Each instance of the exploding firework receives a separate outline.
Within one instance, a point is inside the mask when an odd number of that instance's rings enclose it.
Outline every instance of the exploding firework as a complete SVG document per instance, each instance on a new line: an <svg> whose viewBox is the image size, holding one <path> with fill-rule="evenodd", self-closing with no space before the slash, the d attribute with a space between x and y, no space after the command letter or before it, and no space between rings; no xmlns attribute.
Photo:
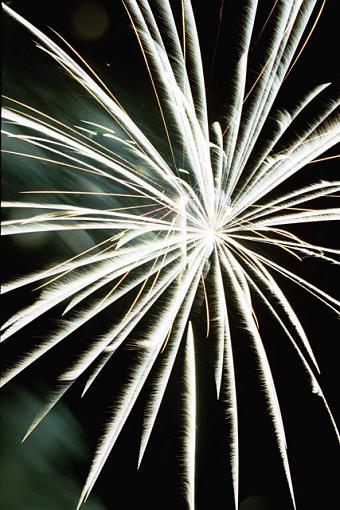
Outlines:
<svg viewBox="0 0 340 510"><path fill-rule="evenodd" d="M128 113L95 72L62 38L55 42L7 6L4 10L32 33L39 46L95 100L110 121L101 123L90 118L76 126L13 98L6 97L3 112L3 133L21 149L7 151L73 175L60 188L31 190L26 201L5 202L3 207L24 211L24 216L3 222L3 232L8 235L46 232L72 236L73 232L87 232L92 244L53 266L4 284L4 293L32 285L41 289L38 299L12 316L3 326L3 341L64 302L63 319L55 330L3 372L0 383L5 384L55 346L89 324L98 324L114 309L112 323L89 340L85 351L60 374L55 394L27 430L26 438L70 387L86 373L85 393L122 349L131 354L129 370L100 440L78 505L86 500L144 387L151 381L143 422L138 464L142 462L178 354L183 355L180 409L184 418L181 442L182 476L187 508L195 508L195 477L197 405L197 365L202 323L211 346L216 394L224 411L230 440L228 453L235 507L238 508L239 480L239 451L238 394L235 374L237 326L245 330L258 366L258 378L272 423L293 506L295 502L283 420L270 365L255 310L259 302L284 333L309 378L312 390L321 398L339 440L335 422L318 380L318 365L302 325L279 282L286 278L339 314L340 302L279 261L278 252L300 260L308 256L337 264L339 251L302 240L291 226L340 219L339 209L324 206L324 197L334 197L340 191L340 181L309 182L287 189L284 184L308 164L322 159L321 155L340 141L339 95L330 84L322 84L307 93L288 111L274 106L280 87L290 73L312 31L321 11L314 13L316 0L276 2L262 28L266 44L255 79L248 70L258 2L245 0L226 107L219 121L209 125L203 67L198 36L190 0L183 0L179 15L173 13L169 2L123 1L142 53L160 114L167 150L151 138L133 115ZM304 124L298 121L317 104L316 112ZM322 207L310 208L313 200Z"/></svg>

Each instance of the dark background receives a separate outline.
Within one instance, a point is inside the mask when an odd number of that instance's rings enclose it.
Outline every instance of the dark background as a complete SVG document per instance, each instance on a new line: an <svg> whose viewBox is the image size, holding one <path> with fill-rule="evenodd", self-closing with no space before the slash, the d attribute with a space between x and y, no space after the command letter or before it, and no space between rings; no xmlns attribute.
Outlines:
<svg viewBox="0 0 340 510"><path fill-rule="evenodd" d="M337 509L339 502L337 486L339 469L336 438L320 400L311 394L304 370L288 342L267 317L258 303L256 309L264 342L270 358L286 428L290 464L298 510ZM51 26L78 50L131 111L142 111L147 125L149 110L151 122L156 122L157 112L143 61L126 13L119 0L92 2L61 1L49 4L37 2L13 1L9 5L44 31ZM179 407L181 360L179 356L144 460L138 474L136 468L143 402L148 394L144 392L114 448L94 488L94 492L108 510L141 508L181 510L185 508L179 487L179 470L178 445L181 434L181 420ZM256 381L255 359L242 331L238 330L236 344L240 439L240 499L242 509L290 510L292 507L270 419L267 415L263 395ZM199 404L196 485L196 510L232 508L232 494L228 463L228 432L219 405L215 403L210 348L204 337L197 346ZM31 37L14 22L4 19L4 92L37 105L43 110L57 115L69 87L70 98L84 94L59 72L32 44ZM195 2L194 6L201 40L211 122L219 117L226 95L225 77L228 73L236 31L239 2L226 2L215 62L213 66L220 1ZM339 74L336 59L338 44L335 3L328 2L311 40L281 91L277 106L289 106L314 85L330 81L339 86ZM301 318L321 369L321 384L335 417L339 412L337 343L339 336L338 320L333 312L291 284L279 280ZM106 406L113 405L113 397L124 373L118 361L112 364L83 400L78 399L81 383L72 388L64 400L81 424L90 450L94 448L99 432L107 415ZM15 391L23 386L32 390L32 394L42 394L41 386L51 387L63 364L84 339L80 334L72 343L54 350L17 378L10 388L4 388L2 399L4 403L17 399ZM63 255L64 245L51 249L49 238L39 244L23 247L10 240L5 243L7 258L3 268L6 276L31 271ZM306 259L302 266L287 258L287 266L335 296L339 293L337 268ZM309 240L327 246L336 244L340 234L334 224L319 225L315 223L295 231ZM53 314L37 325L28 326L5 352L5 364L17 351L18 341L23 349L30 337L42 334L58 314ZM309 166L305 177L311 181L337 177L339 173L337 159ZM3 306L5 316L30 300L29 296L21 291L9 296ZM69 476L81 481L85 479L90 456L88 452L87 459L69 465ZM255 27L257 34L272 5L270 0L261 2L262 16ZM16 510L29 508L27 501L19 502L6 507ZM102 19L102 34L91 34L93 25ZM29 441L39 441L39 428ZM47 499L37 510L50 508ZM254 59L261 46L259 41L254 50ZM51 489L51 499L61 489ZM63 92L56 96L55 83ZM3 440L9 441L3 426ZM16 490L20 492L20 480L16 482ZM22 424L23 432L29 421ZM65 505L60 510L73 508ZM29 498L29 489L23 494Z"/></svg>

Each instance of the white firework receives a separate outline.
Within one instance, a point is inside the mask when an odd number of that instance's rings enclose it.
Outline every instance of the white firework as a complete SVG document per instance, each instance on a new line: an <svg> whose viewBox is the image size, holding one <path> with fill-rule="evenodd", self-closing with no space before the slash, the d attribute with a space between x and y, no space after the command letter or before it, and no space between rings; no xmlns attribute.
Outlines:
<svg viewBox="0 0 340 510"><path fill-rule="evenodd" d="M155 305L158 312L151 325L143 326L143 338L136 343L138 358L99 443L78 506L86 500L135 403L156 362L163 358L154 377L156 382L146 410L138 463L142 461L181 342L185 343L183 398L185 427L183 437L183 477L188 508L194 509L196 395L195 388L195 329L191 317L199 289L203 289L207 327L214 341L215 357L214 367L217 397L223 399L231 431L230 461L235 504L238 509L239 458L237 400L230 316L232 310L237 309L258 361L260 382L264 390L292 500L295 506L284 427L277 394L265 348L262 342L252 304L254 298L261 300L287 336L309 377L312 388L322 399L339 439L337 428L317 379L318 366L301 323L274 277L280 275L297 284L339 314L340 302L317 287L273 260L264 247L275 246L296 257L312 256L334 263L340 251L307 243L289 231L290 225L340 219L340 210L334 208L312 209L304 205L312 200L339 193L340 181L311 183L284 193L279 186L340 141L339 96L324 101L322 110L282 148L280 141L291 124L330 84L322 84L303 97L291 111L273 110L273 102L293 63L317 0L275 2L275 14L261 72L248 94L246 88L249 51L257 8L257 0L244 0L244 18L227 108L221 120L209 126L202 62L191 0L182 0L182 27L179 31L169 1L123 0L142 52L157 100L172 158L167 161L93 71L72 49L65 50L7 6L4 11L31 32L41 48L94 98L112 119L112 127L87 120L83 127L71 126L14 99L7 98L2 112L4 134L43 151L45 156L40 157L33 151L20 155L46 162L94 179L97 189L31 191L40 199L3 203L4 207L23 209L26 217L3 222L3 234L83 230L105 236L90 248L55 266L8 283L3 288L4 293L37 282L44 288L37 300L11 317L2 327L4 341L55 306L64 303L71 318L3 373L0 384L5 384L48 351L90 321L100 320L100 314L119 300L128 305L122 316L113 322L111 329L89 343L87 351L60 376L58 391L33 422L26 435L32 431L56 402L85 371L92 368L84 392L88 389L118 349L122 348ZM255 146L269 117L275 120L277 129L261 140L261 150ZM98 197L98 208L76 204L81 195ZM94 133L101 133L114 146L97 141ZM45 200L57 194L64 197L62 203Z"/></svg>

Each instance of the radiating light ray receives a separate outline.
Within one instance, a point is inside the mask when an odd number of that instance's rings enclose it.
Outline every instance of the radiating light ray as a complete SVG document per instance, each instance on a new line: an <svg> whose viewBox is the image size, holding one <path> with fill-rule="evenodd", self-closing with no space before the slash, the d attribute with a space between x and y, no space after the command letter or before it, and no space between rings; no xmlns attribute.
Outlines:
<svg viewBox="0 0 340 510"><path fill-rule="evenodd" d="M30 106L25 103L16 100L7 96L2 96L7 100L25 108L25 110L28 110L50 121L61 128L52 127L58 132L63 133L69 131L73 133L91 143L91 147L98 147L98 150L107 152L107 153L116 158L124 160L120 154L115 153L107 147L95 141L82 133L80 133L68 125L51 116L47 115L39 110ZM49 126L53 126L46 121L42 121L40 118L39 121L42 125ZM32 119L37 119L32 115L28 115L26 112L26 116ZM21 113L20 111L12 107L8 109ZM98 125L97 126L104 130L108 130L108 129ZM75 137L71 135L71 138L76 139ZM121 142L123 141L118 138Z"/></svg>
<svg viewBox="0 0 340 510"><path fill-rule="evenodd" d="M100 471L110 452L144 384L155 361L163 343L159 338L163 339L168 328L178 311L178 303L182 303L185 296L192 282L192 278L198 269L202 259L202 248L197 255L195 260L191 267L187 272L180 288L175 293L175 299L172 301L160 323L153 326L153 333L147 341L147 349L144 358L138 367L136 367L136 371L126 389L126 398L122 399L122 404L115 414L115 416L109 425L95 456L90 472L79 501L79 505L86 500ZM157 338L153 338L156 333Z"/></svg>
<svg viewBox="0 0 340 510"><path fill-rule="evenodd" d="M330 156L322 158L317 159L310 162L309 164L319 163L320 162L336 159L340 157L340 154L338 154L336 155Z"/></svg>
<svg viewBox="0 0 340 510"><path fill-rule="evenodd" d="M289 111L276 112L277 121L281 129L273 136L268 138L268 140L264 140L266 143L265 148L258 157L257 163L254 164L254 167L251 171L249 176L247 176L244 183L240 183L240 189L235 194L235 199L244 192L246 187L256 174L259 168L264 161L266 161L270 153L271 152L292 123L307 107L315 98L330 86L330 82L322 85L317 86L313 90L308 92L297 104L294 108ZM287 151L283 150L283 151L275 152L276 156L283 154Z"/></svg>
<svg viewBox="0 0 340 510"><path fill-rule="evenodd" d="M94 167L76 158L59 151L49 146L45 147L50 151L56 153L73 161L82 163L84 166L96 171L98 174L120 183L122 183L135 190L137 189L131 183L142 186L142 189L146 189L160 198L165 202L169 203L168 197L161 194L159 190L152 185L149 185L134 173L111 160L95 152L83 144L48 127L42 125L38 122L30 119L5 108L4 107L3 112L4 118L12 120L20 125L43 133L54 141L60 141L70 148L80 152L81 155L89 157L97 163L102 163L107 168L116 172L122 177L128 178L131 184L128 184L128 181L115 177L108 173ZM35 142L31 138L29 142L39 146L39 142Z"/></svg>
<svg viewBox="0 0 340 510"><path fill-rule="evenodd" d="M117 121L120 125L124 126L125 131L132 134L132 138L139 143L142 149L149 153L151 158L162 167L167 166L158 153L144 135L132 121L130 117L124 112L118 106L82 69L79 65L74 62L61 48L39 30L3 3L3 8L9 15L13 17L35 35L42 43L41 49L48 53L59 62L74 79L80 83Z"/></svg>
<svg viewBox="0 0 340 510"><path fill-rule="evenodd" d="M254 44L254 49L257 44L263 33L276 7L279 0L275 0L275 1L264 23Z"/></svg>
<svg viewBox="0 0 340 510"><path fill-rule="evenodd" d="M336 307L340 307L340 301L334 298L317 287L313 285L306 280L300 277L296 274L286 269L282 266L277 264L271 260L258 253L255 253L251 250L239 245L230 239L229 240L230 244L235 244L236 248L241 248L243 252L251 256L255 256L258 260L262 262L267 266L271 267L288 278L302 287L313 295L338 314L340 314Z"/></svg>
<svg viewBox="0 0 340 510"><path fill-rule="evenodd" d="M208 337L210 332L210 321L209 306L208 297L205 284L203 275L202 274L201 281L203 290L205 306L206 314L206 337Z"/></svg>
<svg viewBox="0 0 340 510"><path fill-rule="evenodd" d="M137 29L136 24L127 4L133 5L135 2L126 2L122 1L126 9L128 14L137 39L139 43L148 72L152 86L161 115L164 128L168 142L172 158L173 164L177 170L175 157L170 135L166 120L164 114L162 104L160 100L149 63L148 58L145 52L143 43L140 35ZM137 15L134 11L134 16L137 17Z"/></svg>
<svg viewBox="0 0 340 510"><path fill-rule="evenodd" d="M214 290L213 297L216 301L216 307L214 315L217 326L217 353L215 371L215 380L218 398L220 398L223 390L225 397L225 404L224 411L226 419L230 427L230 462L233 485L235 508L238 509L239 489L239 448L238 425L238 414L234 362L229 321L228 316L227 302L224 287L220 258L216 246L214 256L214 261L216 266L213 272L213 279Z"/></svg>
<svg viewBox="0 0 340 510"><path fill-rule="evenodd" d="M270 294L274 293L275 297L282 306L285 311L287 316L295 326L297 331L312 359L314 360L314 357L308 344L307 338L294 312L283 293L273 278L260 261L256 261L256 265L247 263L247 258L243 256L243 263L244 263L255 272L256 278L269 289ZM276 319L283 328L292 343L309 375L313 392L322 398L323 402L331 421L335 433L340 443L340 434L336 423L326 400L318 382L308 362L284 324L263 292L261 292L254 279L250 278L249 274L245 271L245 275L251 284L259 294ZM316 363L314 363L319 373L320 371ZM261 271L256 271L258 267Z"/></svg>
<svg viewBox="0 0 340 510"><path fill-rule="evenodd" d="M139 467L145 452L164 394L177 354L180 344L189 317L190 309L193 303L199 282L199 275L196 275L192 286L187 295L188 306L185 307L185 313L178 317L179 323L172 337L171 342L165 352L166 356L167 356L158 373L157 379L154 385L152 394L147 404L144 416L143 429L138 460L138 467Z"/></svg>
<svg viewBox="0 0 340 510"><path fill-rule="evenodd" d="M318 13L315 21L299 52L295 59L288 70L284 80L286 80L294 67L299 59L315 29L318 23L323 10L325 6L326 0L323 0L323 2Z"/></svg>
<svg viewBox="0 0 340 510"><path fill-rule="evenodd" d="M263 346L262 341L256 329L252 323L253 321L252 314L244 297L242 289L238 282L238 278L242 279L245 278L244 273L232 255L223 248L222 257L224 267L227 271L233 283L233 287L236 295L236 299L241 301L244 313L243 317L247 322L247 327L254 342L254 346L258 357L262 380L272 415L272 419L285 472L294 508L296 508L295 501L289 465L286 451L287 447L285 436L285 432L278 400L270 368L265 350Z"/></svg>
<svg viewBox="0 0 340 510"><path fill-rule="evenodd" d="M107 87L105 83L89 64L86 61L75 49L70 43L57 32L55 30L51 29L64 44L71 50L82 63L90 72L100 84L118 105L122 110L124 110L123 106L119 102L117 98L113 95L111 90Z"/></svg>
<svg viewBox="0 0 340 510"><path fill-rule="evenodd" d="M183 465L184 471L183 478L183 482L188 509L195 510L195 463L196 441L196 382L195 359L194 337L191 323L189 320L185 350L184 361L184 430L182 442L183 442Z"/></svg>
<svg viewBox="0 0 340 510"><path fill-rule="evenodd" d="M298 43L306 27L316 1L302 2L300 0L296 2L290 2L280 5L281 15L277 17L275 33L271 45L272 51L276 56L270 62L258 83L251 96L251 119L248 118L247 127L244 131L244 136L240 137L239 146L236 157L233 162L234 167L240 167L235 174L239 179L243 171L247 160L250 155L252 150L270 111L288 65L290 61L293 57ZM233 190L236 184L236 176L232 185Z"/></svg>
<svg viewBox="0 0 340 510"><path fill-rule="evenodd" d="M291 193L287 193L285 196L266 203L265 205L251 206L256 210L247 210L239 215L240 220L258 218L263 216L267 216L282 210L288 209L292 207L323 196L327 196L330 193L339 190L340 184L339 180L331 183L323 180L321 183L317 183L300 189Z"/></svg>

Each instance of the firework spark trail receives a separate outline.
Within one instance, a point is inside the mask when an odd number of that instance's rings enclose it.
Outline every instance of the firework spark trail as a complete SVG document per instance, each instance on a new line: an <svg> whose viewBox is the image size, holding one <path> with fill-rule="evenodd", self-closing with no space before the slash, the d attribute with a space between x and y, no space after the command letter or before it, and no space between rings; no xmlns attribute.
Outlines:
<svg viewBox="0 0 340 510"><path fill-rule="evenodd" d="M2 327L4 341L61 303L67 320L0 376L1 386L89 322L97 320L114 303L127 299L126 311L115 322L88 345L87 349L60 374L54 393L26 432L24 440L79 377L87 373L83 395L119 349L124 347L155 307L158 315L134 346L139 355L101 437L77 508L86 500L135 403L150 376L153 384L145 412L137 466L142 462L181 344L185 343L182 399L184 423L182 442L184 495L191 510L195 507L196 388L195 346L198 342L193 312L203 288L208 335L214 339L214 374L217 397L222 403L230 435L229 459L235 508L239 505L239 451L237 395L231 317L236 309L254 348L262 384L293 506L295 501L283 419L267 353L260 337L255 307L257 299L263 302L269 313L288 338L309 377L313 391L321 397L339 440L336 424L317 378L318 364L300 320L273 275L281 276L301 287L339 315L340 301L275 261L265 249L272 246L301 261L307 256L338 265L339 250L308 243L287 229L292 225L340 219L340 207L313 208L305 203L321 198L335 198L340 190L339 180L310 183L284 193L279 187L308 164L334 157L318 158L340 140L340 98L328 83L315 87L289 110L274 111L273 105L280 88L304 48L295 57L317 0L275 2L260 34L271 34L248 90L254 24L259 9L257 0L244 0L240 32L229 96L222 118L209 127L202 59L191 0L182 0L179 29L169 1L123 0L142 52L158 106L170 155L169 164L84 59L59 35L66 51L6 5L3 10L33 34L39 47L93 98L112 120L112 126L86 120L69 125L15 99L6 97L2 112L5 138L27 144L28 151L3 150L10 154L53 165L74 173L81 187L25 191L23 201L3 202L5 208L22 210L30 216L2 222L4 235L44 232L88 231L94 233L95 244L58 264L3 285L4 293L38 282L41 293L34 303L14 314ZM316 115L286 143L285 135L293 123L321 98L323 102ZM81 174L96 178L96 191L82 187ZM81 206L78 197L97 198L97 207ZM270 119L276 126L264 140L263 128ZM323 3L306 41L310 38L324 7ZM102 143L93 138L100 132ZM53 203L53 195L63 203Z"/></svg>
<svg viewBox="0 0 340 510"><path fill-rule="evenodd" d="M191 321L189 323L186 342L186 347L184 361L184 399L185 427L183 436L184 458L184 470L183 481L189 510L194 510L195 506L195 461L196 439L196 380L195 361L194 338Z"/></svg>

